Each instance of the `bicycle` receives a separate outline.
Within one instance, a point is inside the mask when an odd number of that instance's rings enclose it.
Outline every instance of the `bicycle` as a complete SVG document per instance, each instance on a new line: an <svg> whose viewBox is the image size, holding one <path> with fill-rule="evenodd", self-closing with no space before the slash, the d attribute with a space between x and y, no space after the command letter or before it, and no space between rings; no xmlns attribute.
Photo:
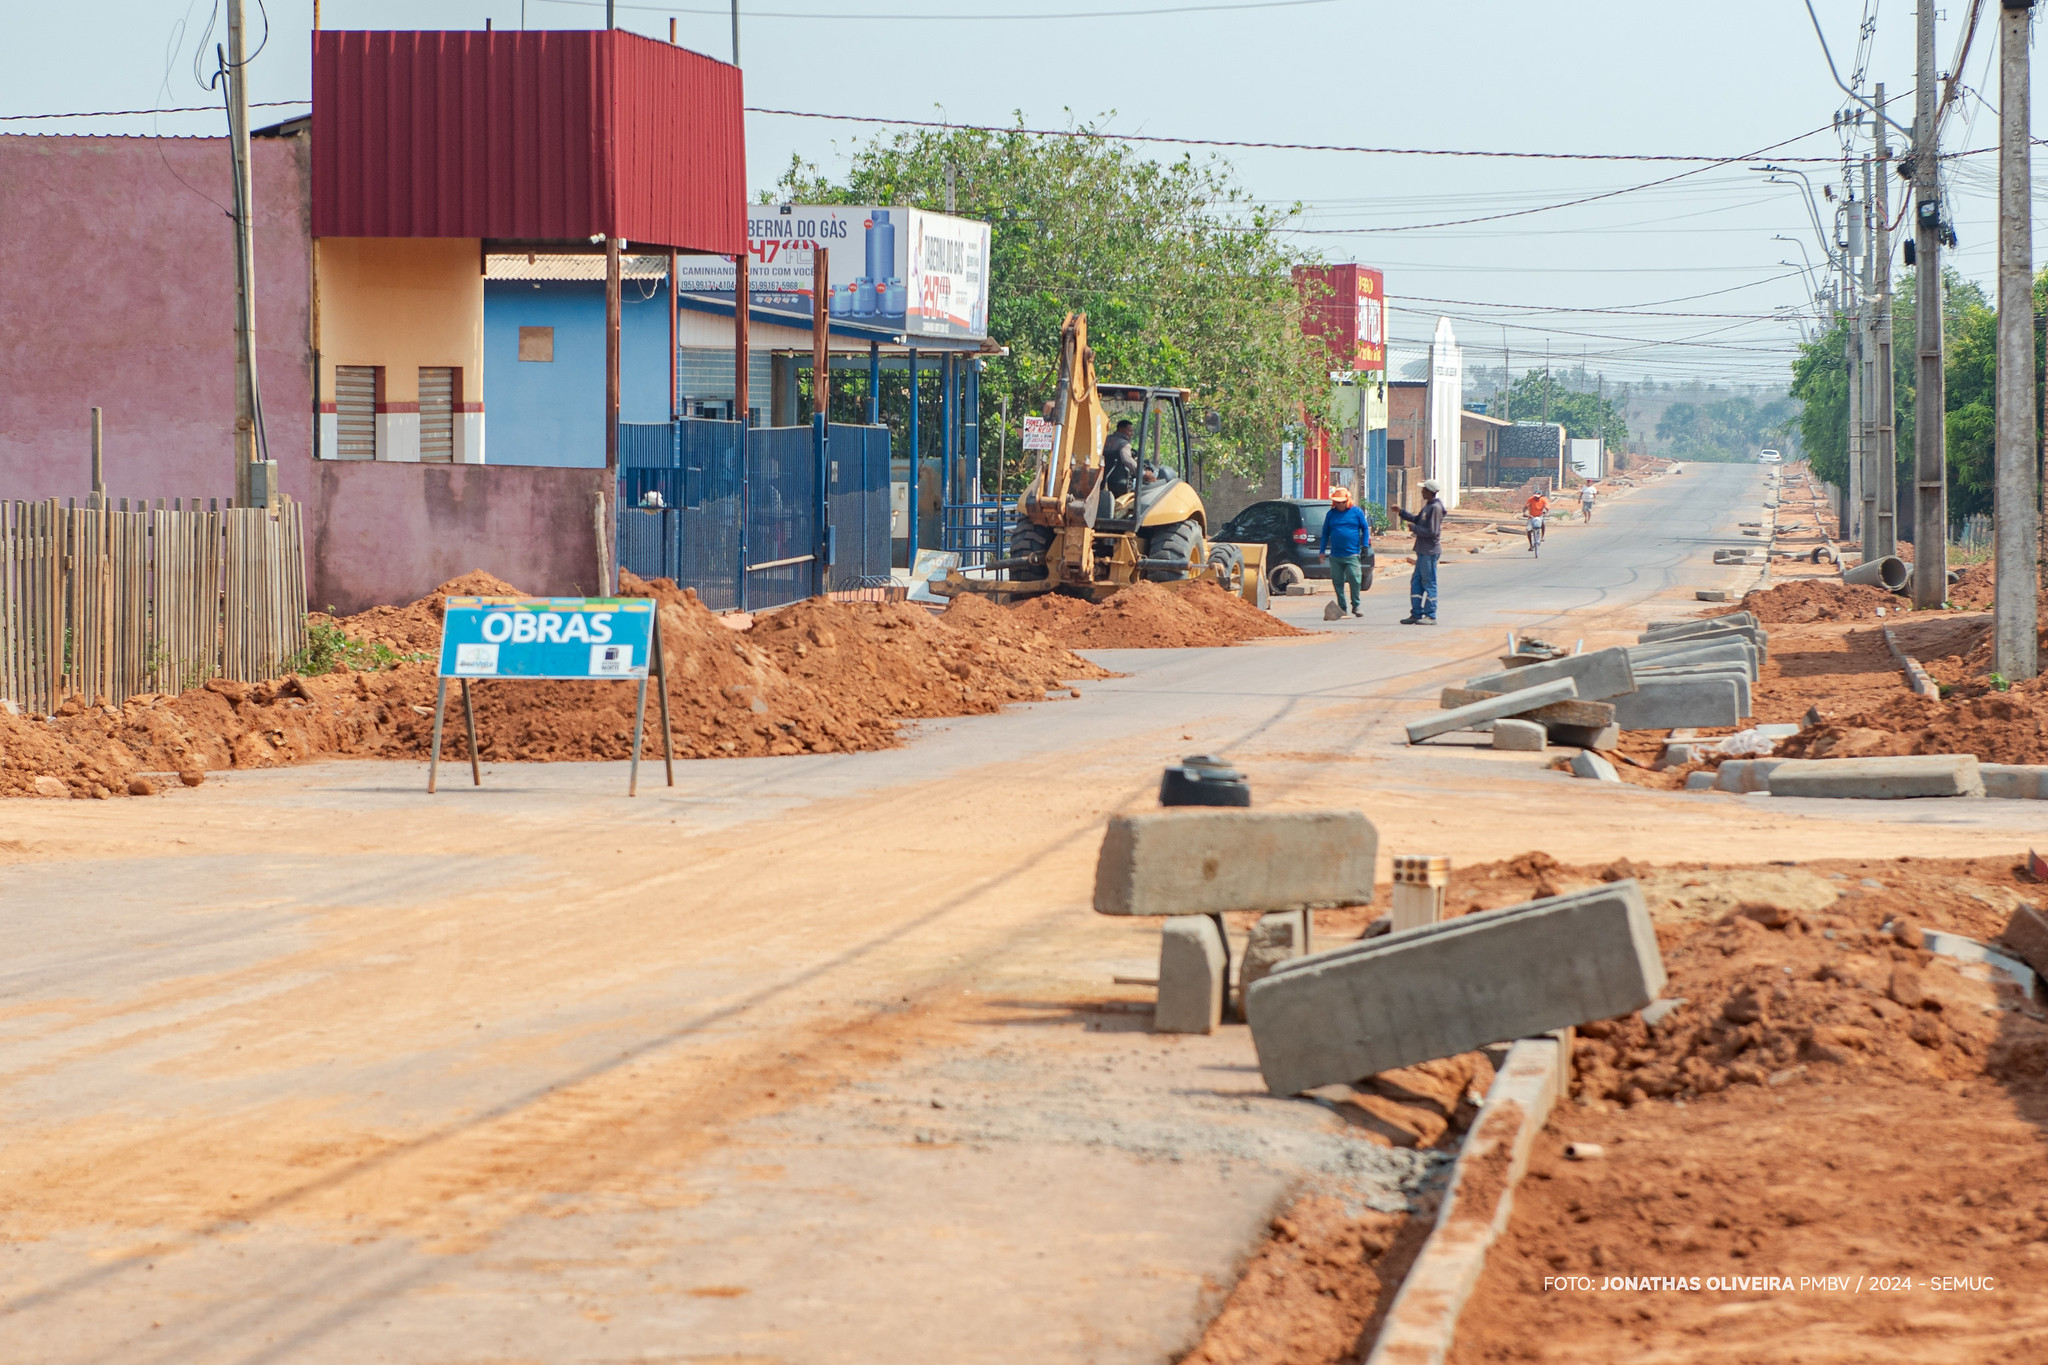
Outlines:
<svg viewBox="0 0 2048 1365"><path fill-rule="evenodd" d="M1542 514L1529 517L1527 532L1530 549L1533 556L1540 557L1540 544L1546 532L1546 519Z"/></svg>

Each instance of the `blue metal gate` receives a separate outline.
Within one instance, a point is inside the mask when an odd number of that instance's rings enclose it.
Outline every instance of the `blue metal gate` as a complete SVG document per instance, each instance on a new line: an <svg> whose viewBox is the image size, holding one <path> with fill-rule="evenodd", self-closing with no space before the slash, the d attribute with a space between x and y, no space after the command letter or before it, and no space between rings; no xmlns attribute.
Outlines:
<svg viewBox="0 0 2048 1365"><path fill-rule="evenodd" d="M800 600L821 591L875 586L889 581L889 437L886 428L847 425L741 429L737 423L688 418L662 424L622 424L620 431L619 567L644 577L667 577L692 590L713 610L759 610Z"/></svg>

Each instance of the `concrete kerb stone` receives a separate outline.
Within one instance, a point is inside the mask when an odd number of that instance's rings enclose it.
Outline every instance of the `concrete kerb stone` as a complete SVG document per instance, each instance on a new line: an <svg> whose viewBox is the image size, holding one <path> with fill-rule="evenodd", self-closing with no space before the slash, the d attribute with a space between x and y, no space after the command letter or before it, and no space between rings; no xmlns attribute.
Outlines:
<svg viewBox="0 0 2048 1365"><path fill-rule="evenodd" d="M1169 918L1162 927L1154 1032L1212 1034L1221 1023L1228 973L1227 949L1214 918L1200 913Z"/></svg>
<svg viewBox="0 0 2048 1365"><path fill-rule="evenodd" d="M2034 996L2037 977L2030 966L1977 940L1951 932L1922 929L1922 946L1931 952L1962 962L1976 964L2002 973L2028 997Z"/></svg>
<svg viewBox="0 0 2048 1365"><path fill-rule="evenodd" d="M1771 759L1728 759L1721 763L1713 776L1712 789L1740 794L1770 792L1770 773L1787 760Z"/></svg>
<svg viewBox="0 0 2048 1365"><path fill-rule="evenodd" d="M1267 912L1252 927L1239 972L1239 993L1270 973L1280 963L1302 955L1307 951L1311 927L1307 922L1310 910Z"/></svg>
<svg viewBox="0 0 2048 1365"><path fill-rule="evenodd" d="M1984 796L1985 789L1975 756L1966 754L1781 761L1769 776L1772 796L1833 798L1898 799L1922 797Z"/></svg>
<svg viewBox="0 0 2048 1365"><path fill-rule="evenodd" d="M2048 977L2048 916L2032 904L2022 903L2014 912L2000 937L2001 943L2038 974Z"/></svg>
<svg viewBox="0 0 2048 1365"><path fill-rule="evenodd" d="M1986 796L1991 798L2037 800L2048 799L2048 766L1988 764L1980 762L1979 772L1984 784Z"/></svg>
<svg viewBox="0 0 2048 1365"><path fill-rule="evenodd" d="M1759 622L1753 613L1745 611L1713 616L1668 619L1648 622L1642 634L1647 637L1670 632L1705 627L1758 626Z"/></svg>
<svg viewBox="0 0 2048 1365"><path fill-rule="evenodd" d="M1571 695L1583 700L1607 700L1635 691L1635 684L1626 649L1614 647L1485 675L1467 681L1466 686L1479 690L1502 692L1530 689L1560 679L1571 679L1577 688Z"/></svg>
<svg viewBox="0 0 2048 1365"><path fill-rule="evenodd" d="M1451 1349L1461 1311L1476 1287L1489 1250L1509 1225L1515 1190L1526 1171L1536 1136L1569 1086L1569 1041L1547 1037L1517 1040L1497 1074L1452 1171L1435 1226L1421 1248L1390 1308L1366 1365L1441 1365ZM1495 1173L1503 1149L1508 1157L1504 1175Z"/></svg>
<svg viewBox="0 0 2048 1365"><path fill-rule="evenodd" d="M1498 687L1483 689L1501 694L1465 706L1439 711L1406 724L1405 730L1409 744L1469 727L1474 722L1496 720L1529 710L1538 705L1576 697L1576 680L1569 676L1562 676L1525 688ZM1515 672L1526 673L1547 665L1533 665Z"/></svg>
<svg viewBox="0 0 2048 1365"><path fill-rule="evenodd" d="M1571 762L1571 772L1575 778L1617 783L1621 780L1612 763L1596 752L1585 750L1574 756Z"/></svg>
<svg viewBox="0 0 2048 1365"><path fill-rule="evenodd" d="M1689 641L1667 646L1629 646L1632 669L1639 675L1646 669L1653 668L1687 666L1712 663L1733 663L1742 667L1754 678L1760 666L1760 656L1755 646L1740 638L1696 644Z"/></svg>
<svg viewBox="0 0 2048 1365"><path fill-rule="evenodd" d="M1547 731L1541 723L1520 719L1504 718L1493 722L1492 748L1499 750L1521 752L1543 752L1547 744Z"/></svg>
<svg viewBox="0 0 2048 1365"><path fill-rule="evenodd" d="M1098 856L1093 904L1098 913L1117 915L1181 915L1244 911L1269 911L1372 902L1378 831L1362 812L1354 810L1265 810L1179 808L1111 817Z"/></svg>
<svg viewBox="0 0 2048 1365"><path fill-rule="evenodd" d="M1751 678L1747 670L1738 664L1704 665L1645 670L1638 673L1639 692L1644 683L1689 679L1723 679L1734 682L1737 689L1737 705L1739 713L1744 716L1752 715L1752 695Z"/></svg>
<svg viewBox="0 0 2048 1365"><path fill-rule="evenodd" d="M1742 680L1723 676L1681 677L1644 676L1636 692L1616 700L1616 722L1625 730L1739 725L1742 717Z"/></svg>
<svg viewBox="0 0 2048 1365"><path fill-rule="evenodd" d="M1611 750L1620 742L1621 727L1611 722L1601 726L1590 726L1546 721L1546 727L1551 744L1588 749Z"/></svg>
<svg viewBox="0 0 2048 1365"><path fill-rule="evenodd" d="M1344 945L1283 963L1246 993L1247 1014L1263 1075L1272 1093L1285 1095L1468 1051L1484 1045L1625 1014L1653 1001L1666 981L1653 927L1638 885L1631 879L1573 893L1467 915Z"/></svg>

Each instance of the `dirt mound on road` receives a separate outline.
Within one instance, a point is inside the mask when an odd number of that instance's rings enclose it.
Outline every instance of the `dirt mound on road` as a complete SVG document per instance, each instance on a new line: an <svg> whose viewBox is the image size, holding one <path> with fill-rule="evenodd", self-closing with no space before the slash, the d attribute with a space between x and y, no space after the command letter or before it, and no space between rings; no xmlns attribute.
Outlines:
<svg viewBox="0 0 2048 1365"><path fill-rule="evenodd" d="M1745 611L1753 613L1758 621L1765 624L1849 620L1876 618L1878 608L1887 608L1887 615L1897 614L1903 600L1882 589L1867 585L1844 583L1837 579L1791 581L1770 589L1750 591L1723 615Z"/></svg>
<svg viewBox="0 0 2048 1365"><path fill-rule="evenodd" d="M1010 609L1013 616L1067 648L1174 648L1227 646L1254 639L1307 634L1208 582L1181 584L1138 583L1097 604L1054 593L1036 597Z"/></svg>
<svg viewBox="0 0 2048 1365"><path fill-rule="evenodd" d="M484 571L473 571L440 585L431 595L404 606L379 606L345 619L309 612L309 621L333 624L351 639L384 646L400 654L431 653L439 648L447 596L512 597L524 595L506 581Z"/></svg>
<svg viewBox="0 0 2048 1365"><path fill-rule="evenodd" d="M665 581L644 584L627 575L624 592L658 598L677 750L684 758L862 751L895 745L899 720L988 713L1014 702L1041 700L1067 681L1109 674L981 602L940 618L909 604L806 602L757 618L750 630L730 630L691 593ZM437 680L433 663L408 660L386 668L349 669L252 685L219 680L177 696L143 695L117 708L90 706L72 697L53 721L0 715L0 795L104 797L126 794L138 773L271 767L331 757L424 758L430 746ZM629 757L636 689L614 683L483 681L474 686L481 757L493 761L613 760ZM350 638L370 636L406 653L433 650L448 595L519 595L500 580L472 573L403 608L384 608L333 623ZM459 711L444 732L444 758L467 756ZM657 702L650 698L645 755L660 756Z"/></svg>

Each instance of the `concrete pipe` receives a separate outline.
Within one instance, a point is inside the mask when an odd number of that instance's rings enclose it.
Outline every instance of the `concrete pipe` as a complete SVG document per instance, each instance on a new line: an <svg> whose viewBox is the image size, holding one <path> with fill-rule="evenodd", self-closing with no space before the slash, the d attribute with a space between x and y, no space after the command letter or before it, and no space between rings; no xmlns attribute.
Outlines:
<svg viewBox="0 0 2048 1365"><path fill-rule="evenodd" d="M1904 583L1898 591L1902 593L1910 594L1915 577L1915 566L1909 564L1906 570ZM1960 571L1951 569L1947 574L1947 583L1952 586L1959 582L1961 575Z"/></svg>
<svg viewBox="0 0 2048 1365"><path fill-rule="evenodd" d="M1841 577L1847 583L1878 586L1892 592L1902 591L1909 582L1909 570L1904 561L1892 556L1883 556L1861 563L1853 568L1844 568Z"/></svg>

